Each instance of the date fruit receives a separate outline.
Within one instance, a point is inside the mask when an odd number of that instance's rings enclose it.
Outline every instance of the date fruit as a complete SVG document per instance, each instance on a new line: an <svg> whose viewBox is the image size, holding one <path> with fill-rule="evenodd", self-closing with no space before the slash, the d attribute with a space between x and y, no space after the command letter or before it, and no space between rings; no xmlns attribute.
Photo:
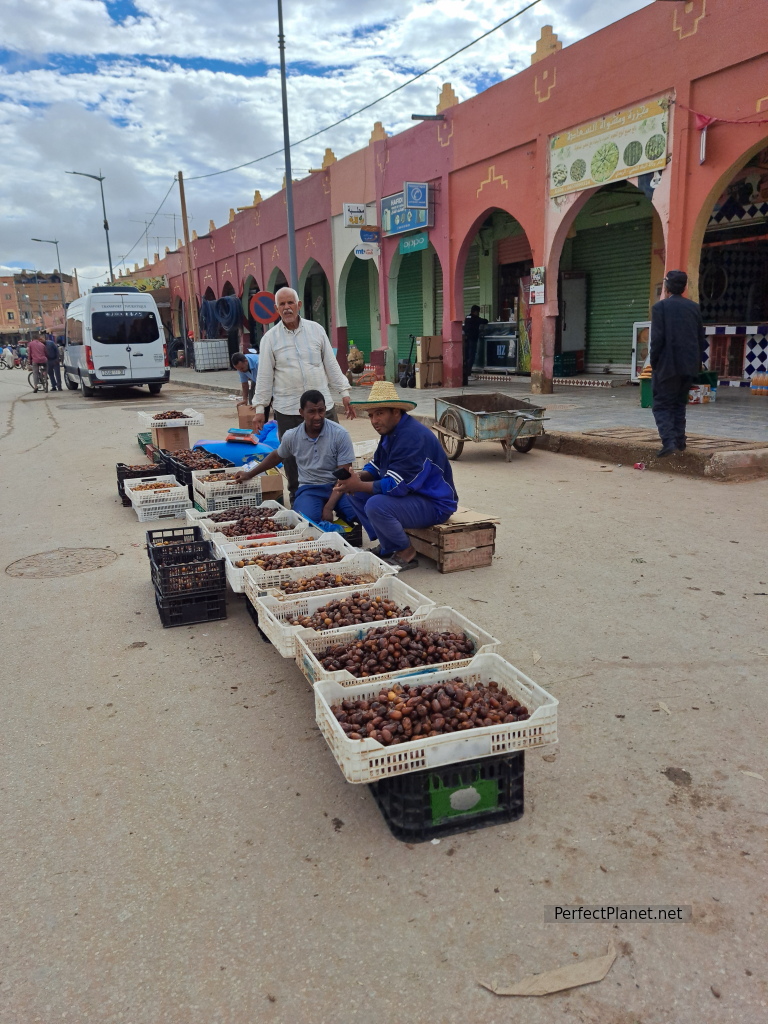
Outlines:
<svg viewBox="0 0 768 1024"><path fill-rule="evenodd" d="M311 628L320 631L408 616L414 614L409 607L401 608L393 601L363 592L356 592L336 599L316 610L312 615L302 616L289 620L291 625Z"/></svg>
<svg viewBox="0 0 768 1024"><path fill-rule="evenodd" d="M368 631L362 639L332 646L317 656L326 671L345 669L358 678L428 665L440 664L469 658L474 651L474 643L462 632L431 632L413 623L402 623L392 627L384 627ZM433 713L441 711L439 699L435 699L438 708Z"/></svg>

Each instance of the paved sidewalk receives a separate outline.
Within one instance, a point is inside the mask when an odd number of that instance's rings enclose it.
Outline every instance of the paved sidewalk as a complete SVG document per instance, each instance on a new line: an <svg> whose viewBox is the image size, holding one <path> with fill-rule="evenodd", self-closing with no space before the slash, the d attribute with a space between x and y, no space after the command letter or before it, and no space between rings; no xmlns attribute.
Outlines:
<svg viewBox="0 0 768 1024"><path fill-rule="evenodd" d="M651 410L640 408L640 389L636 386L597 388L570 386L558 387L553 395L532 395L528 378L510 378L498 382L476 381L465 389L408 390L408 398L417 402L416 413L422 416L434 416L434 398L465 393L473 394L499 392L547 408L547 431L581 431L619 427L633 427L654 430L654 423ZM759 441L768 441L768 399L750 395L747 388L718 388L716 404L688 406L687 423L689 432L708 436ZM234 395L241 393L236 373L230 370L199 372L186 368L173 368L171 372L171 382ZM353 401L366 399L368 388L353 388L350 395Z"/></svg>

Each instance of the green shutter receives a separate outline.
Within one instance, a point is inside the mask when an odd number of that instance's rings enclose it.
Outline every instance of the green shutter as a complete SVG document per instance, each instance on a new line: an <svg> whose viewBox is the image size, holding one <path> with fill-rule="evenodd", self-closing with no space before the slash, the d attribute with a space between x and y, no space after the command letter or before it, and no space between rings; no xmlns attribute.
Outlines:
<svg viewBox="0 0 768 1024"><path fill-rule="evenodd" d="M365 355L366 362L370 362L371 340L371 328L369 282L369 269L370 261L354 258L347 280L346 295L347 339Z"/></svg>
<svg viewBox="0 0 768 1024"><path fill-rule="evenodd" d="M398 359L407 359L411 343L408 335L422 336L423 332L423 309L424 305L422 287L422 255L420 251L403 256L400 266L397 283L398 321L397 333L398 341Z"/></svg>
<svg viewBox="0 0 768 1024"><path fill-rule="evenodd" d="M434 279L434 324L433 335L442 335L443 331L443 276L442 267L437 253L433 253Z"/></svg>
<svg viewBox="0 0 768 1024"><path fill-rule="evenodd" d="M630 367L634 322L648 320L649 312L652 218L579 231L573 242L572 270L587 272L588 277L586 361L588 372L601 372L605 366L628 372Z"/></svg>
<svg viewBox="0 0 768 1024"><path fill-rule="evenodd" d="M470 247L467 256L464 273L463 309L460 313L462 319L469 314L472 305L480 305L480 272L479 257L480 251L478 242L473 242Z"/></svg>

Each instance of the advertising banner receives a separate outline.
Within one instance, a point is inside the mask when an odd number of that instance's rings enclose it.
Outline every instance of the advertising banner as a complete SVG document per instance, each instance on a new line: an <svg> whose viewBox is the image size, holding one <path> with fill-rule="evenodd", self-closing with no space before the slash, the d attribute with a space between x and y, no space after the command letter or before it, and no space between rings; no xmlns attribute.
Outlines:
<svg viewBox="0 0 768 1024"><path fill-rule="evenodd" d="M663 169L666 165L669 122L669 98L665 96L612 113L554 136L550 137L550 198Z"/></svg>
<svg viewBox="0 0 768 1024"><path fill-rule="evenodd" d="M366 208L365 204L349 203L343 203L343 212L344 226L347 228L360 228L366 225Z"/></svg>
<svg viewBox="0 0 768 1024"><path fill-rule="evenodd" d="M414 209L406 207L406 199L404 191L381 199L381 232L383 237L401 234L432 226L432 209Z"/></svg>

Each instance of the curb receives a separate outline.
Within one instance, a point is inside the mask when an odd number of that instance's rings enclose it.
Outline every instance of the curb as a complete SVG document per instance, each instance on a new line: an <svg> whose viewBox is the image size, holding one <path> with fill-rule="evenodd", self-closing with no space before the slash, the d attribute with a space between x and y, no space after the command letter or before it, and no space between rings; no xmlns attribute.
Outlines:
<svg viewBox="0 0 768 1024"><path fill-rule="evenodd" d="M537 441L536 448L551 452L582 457L627 466L639 462L644 462L648 471L670 472L722 482L742 482L768 478L768 447L745 449L707 452L691 449L659 460L655 454L659 444L625 443L607 438L601 438L575 432L552 432L543 434ZM728 444L727 439L723 439L724 446Z"/></svg>
<svg viewBox="0 0 768 1024"><path fill-rule="evenodd" d="M168 384L177 386L203 390L207 390L228 395L236 393L232 388L223 387L219 385L211 384L199 381L174 380L172 376Z"/></svg>

